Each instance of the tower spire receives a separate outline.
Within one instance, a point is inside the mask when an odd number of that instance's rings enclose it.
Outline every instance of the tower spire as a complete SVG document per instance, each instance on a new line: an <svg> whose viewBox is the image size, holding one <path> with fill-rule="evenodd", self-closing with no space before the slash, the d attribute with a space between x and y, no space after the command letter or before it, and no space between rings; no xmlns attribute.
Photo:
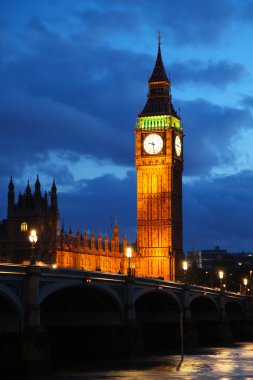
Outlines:
<svg viewBox="0 0 253 380"><path fill-rule="evenodd" d="M149 84L154 83L163 82L167 82L167 85L171 84L170 83L165 70L163 63L161 52L161 38L160 33L159 31L158 38L158 49L156 61L151 77L150 77L148 82Z"/></svg>
<svg viewBox="0 0 253 380"><path fill-rule="evenodd" d="M11 176L8 188L8 216L14 208L15 198L14 188L14 184L13 181L12 176Z"/></svg>
<svg viewBox="0 0 253 380"><path fill-rule="evenodd" d="M25 193L27 197L31 196L31 190L29 182L29 179L27 182L27 185Z"/></svg>
<svg viewBox="0 0 253 380"><path fill-rule="evenodd" d="M41 187L39 179L39 175L37 173L37 178L35 184L35 192L37 195L41 193L40 187L41 189Z"/></svg>
<svg viewBox="0 0 253 380"><path fill-rule="evenodd" d="M54 210L58 211L58 207L57 194L57 189L55 184L55 180L53 178L53 183L51 189L51 206Z"/></svg>
<svg viewBox="0 0 253 380"><path fill-rule="evenodd" d="M161 36L159 31L158 36L158 47L157 56L154 68L152 73L148 81L149 90L148 94L148 98L145 107L139 115L139 117L148 116L169 115L173 116L178 117L172 103L170 85L171 87L170 81L165 70L163 63L161 51Z"/></svg>

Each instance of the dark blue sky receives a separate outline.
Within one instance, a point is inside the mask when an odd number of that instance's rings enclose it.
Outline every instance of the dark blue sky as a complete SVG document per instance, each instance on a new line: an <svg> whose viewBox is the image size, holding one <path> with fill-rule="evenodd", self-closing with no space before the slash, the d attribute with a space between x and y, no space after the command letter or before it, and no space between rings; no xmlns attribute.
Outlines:
<svg viewBox="0 0 253 380"><path fill-rule="evenodd" d="M155 1L77 0L2 0L0 8L0 120L1 124L0 147L0 218L6 217L7 186L11 174L14 179L16 195L24 191L28 178L32 186L39 174L43 190L49 190L54 177L58 190L61 218L66 228L110 233L112 221L118 216L121 238L126 233L129 240L134 241L136 237L136 184L134 160L134 129L138 110L146 104L147 82L154 66L157 50L157 34L161 31L163 60L171 82L174 107L180 110L185 132L184 209L184 250L192 249L193 243L197 249L211 248L217 245L233 251L253 251L253 175L252 171L253 157L252 147L253 139L252 109L253 105L253 59L252 48L253 26L253 0L159 0Z"/></svg>

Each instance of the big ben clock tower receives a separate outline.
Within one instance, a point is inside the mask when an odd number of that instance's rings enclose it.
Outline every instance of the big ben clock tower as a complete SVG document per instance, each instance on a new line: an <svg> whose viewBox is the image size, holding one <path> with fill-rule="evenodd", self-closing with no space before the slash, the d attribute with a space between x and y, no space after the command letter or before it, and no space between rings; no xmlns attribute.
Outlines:
<svg viewBox="0 0 253 380"><path fill-rule="evenodd" d="M173 107L170 87L171 85L164 68L161 55L160 36L159 37L157 58L153 72L148 82L149 90L146 105L138 117L136 125L136 158L137 180L137 243L138 265L136 271L139 276L162 278L173 281L175 280L175 261L182 253L182 181L183 159L183 133L180 118Z"/></svg>

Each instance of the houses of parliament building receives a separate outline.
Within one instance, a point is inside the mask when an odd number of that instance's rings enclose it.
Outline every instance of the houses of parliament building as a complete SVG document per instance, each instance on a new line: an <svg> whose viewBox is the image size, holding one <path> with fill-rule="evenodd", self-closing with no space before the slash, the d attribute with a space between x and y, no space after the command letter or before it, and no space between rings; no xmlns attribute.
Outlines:
<svg viewBox="0 0 253 380"><path fill-rule="evenodd" d="M157 56L154 68L148 82L148 92L146 104L138 116L135 129L136 143L137 201L137 242L132 246L133 254L131 261L125 256L128 245L126 236L121 243L117 221L115 223L112 236L91 233L88 235L86 231L78 231L74 236L71 230L65 231L63 226L60 231L58 198L56 184L53 182L50 192L42 195L39 177L37 177L33 191L28 183L24 193L15 198L15 185L12 177L9 183L7 218L0 222L0 262L26 263L30 259L31 245L28 239L29 230L33 229L37 230L38 240L36 247L36 262L48 265L55 264L59 267L127 274L130 268L132 274L139 276L160 278L175 281L177 260L182 257L182 181L183 159L183 132L180 118L172 105L171 84L163 65L159 38Z"/></svg>

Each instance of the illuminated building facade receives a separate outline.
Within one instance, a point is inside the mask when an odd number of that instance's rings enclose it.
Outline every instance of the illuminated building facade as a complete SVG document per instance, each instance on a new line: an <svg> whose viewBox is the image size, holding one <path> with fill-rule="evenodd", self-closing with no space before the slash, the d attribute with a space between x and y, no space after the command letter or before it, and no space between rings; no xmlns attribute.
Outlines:
<svg viewBox="0 0 253 380"><path fill-rule="evenodd" d="M182 181L183 159L183 132L180 118L174 109L170 89L171 85L163 65L159 38L157 58L153 72L148 82L149 90L146 105L138 117L136 125L136 158L137 180L137 252L139 260L138 275L152 277L163 278L167 280L175 280L176 258L182 256Z"/></svg>
<svg viewBox="0 0 253 380"><path fill-rule="evenodd" d="M61 230L59 242L57 249L57 254L56 263L58 267L79 269L84 270L108 272L122 274L127 274L128 266L126 255L127 241L125 236L122 243L120 243L118 224L116 220L111 238L109 239L106 233L103 239L101 232L99 233L96 240L93 231L89 236L86 231L82 236L78 230L74 237L71 230L66 234L63 228ZM131 270L132 274L135 274L134 261L131 261Z"/></svg>

